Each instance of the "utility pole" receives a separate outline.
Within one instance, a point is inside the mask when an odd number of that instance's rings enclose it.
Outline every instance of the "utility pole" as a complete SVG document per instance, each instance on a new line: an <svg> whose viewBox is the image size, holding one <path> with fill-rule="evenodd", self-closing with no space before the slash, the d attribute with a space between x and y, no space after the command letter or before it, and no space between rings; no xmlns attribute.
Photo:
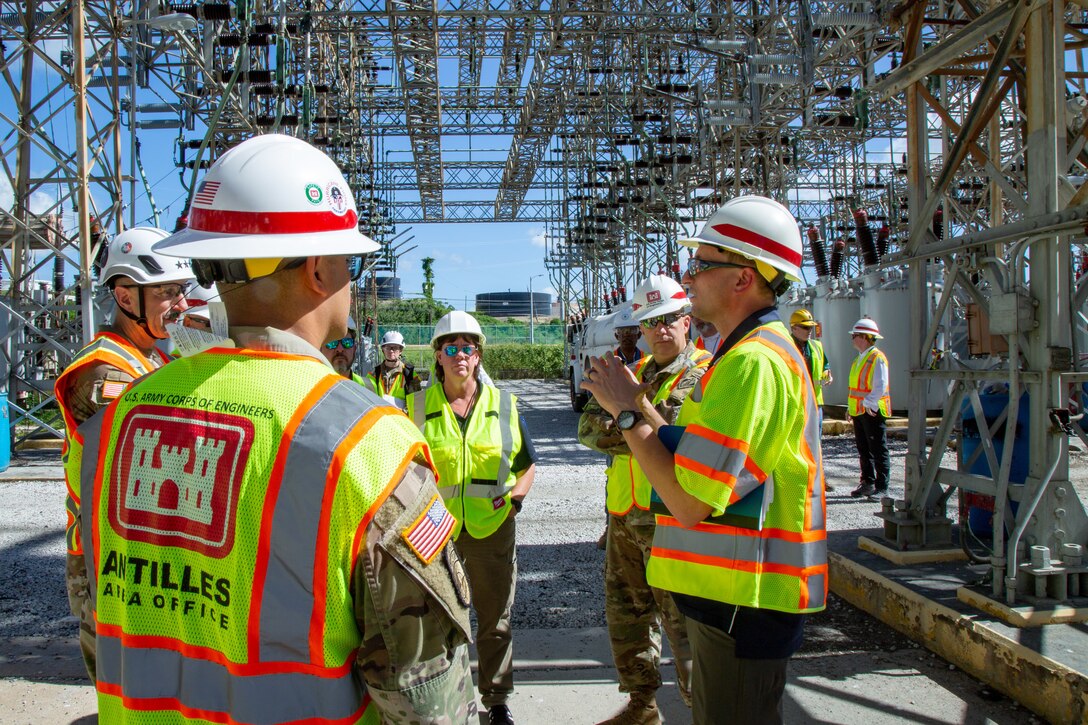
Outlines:
<svg viewBox="0 0 1088 725"><path fill-rule="evenodd" d="M543 274L531 275L529 281L530 328L530 334L529 341L530 345L535 345L535 319L534 300L532 282L534 278L544 276Z"/></svg>

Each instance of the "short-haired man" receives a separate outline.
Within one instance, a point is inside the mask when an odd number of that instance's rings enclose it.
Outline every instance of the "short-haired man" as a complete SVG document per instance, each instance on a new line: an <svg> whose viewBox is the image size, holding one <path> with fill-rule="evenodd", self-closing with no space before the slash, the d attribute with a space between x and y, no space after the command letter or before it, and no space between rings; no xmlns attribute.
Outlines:
<svg viewBox="0 0 1088 725"><path fill-rule="evenodd" d="M411 421L371 393L336 374L318 348L345 334L352 283L363 270L362 256L379 246L359 232L357 212L344 176L324 153L297 138L271 134L248 139L219 158L207 172L185 228L155 247L160 253L190 257L201 284L217 283L227 310L230 343L185 357L140 381L80 429L83 458L72 462L85 496L82 528L98 631L96 685L101 722L264 722L475 721L467 649L469 592L460 558L450 541L455 524L438 495L428 447ZM341 190L341 200L334 205L330 189Z"/></svg>
<svg viewBox="0 0 1088 725"><path fill-rule="evenodd" d="M65 425L65 458L76 444L73 437L78 426L119 396L131 382L161 367L169 360L156 345L169 337L166 327L187 309L186 292L194 283L189 261L156 254L151 246L169 235L166 231L150 227L135 227L119 234L103 249L98 271L99 283L109 289L115 308L110 324L101 327L91 342L77 353L55 382L55 394ZM68 481L66 582L72 613L80 618L80 646L90 677L95 677L95 625L89 599L88 580L79 525L80 496L72 481Z"/></svg>
<svg viewBox="0 0 1088 725"><path fill-rule="evenodd" d="M796 221L785 207L765 197L745 196L731 200L713 214L697 237L680 242L696 248L684 279L695 314L714 323L723 338L710 368L683 404L677 422L683 431L667 426L629 370L607 357L595 362L585 386L616 419L626 442L670 514L659 516L646 577L651 585L673 592L678 608L686 617L693 658L692 691L694 722L780 723L788 660L802 640L804 614L824 609L828 587L822 461L815 403L802 358L775 308L777 297L801 276L802 244Z"/></svg>

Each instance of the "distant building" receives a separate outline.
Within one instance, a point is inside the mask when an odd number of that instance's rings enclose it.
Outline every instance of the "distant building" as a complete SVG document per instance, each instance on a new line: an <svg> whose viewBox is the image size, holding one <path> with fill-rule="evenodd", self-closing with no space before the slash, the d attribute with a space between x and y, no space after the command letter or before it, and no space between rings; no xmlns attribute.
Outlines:
<svg viewBox="0 0 1088 725"><path fill-rule="evenodd" d="M521 317L528 318L531 314L538 318L552 316L552 298L550 293L540 292L532 293L530 304L530 292L494 292L492 293L481 293L476 296L475 311L484 314L500 319L508 317Z"/></svg>

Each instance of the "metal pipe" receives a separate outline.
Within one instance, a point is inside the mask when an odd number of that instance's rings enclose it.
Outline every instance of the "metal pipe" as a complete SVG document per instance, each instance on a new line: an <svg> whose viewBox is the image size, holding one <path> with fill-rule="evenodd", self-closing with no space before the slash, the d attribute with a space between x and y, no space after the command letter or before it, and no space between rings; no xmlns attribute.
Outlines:
<svg viewBox="0 0 1088 725"><path fill-rule="evenodd" d="M1015 552L1021 537L1026 529L1030 519L1042 498L1057 466L1068 451L1068 436L1062 435L1059 440L1059 445L1057 453L1033 494L1026 509L1022 507L1018 513L1020 519L1009 541L1010 551L1014 554L1008 558L1006 568L1006 603L1011 606L1015 603L1015 590L1017 563Z"/></svg>

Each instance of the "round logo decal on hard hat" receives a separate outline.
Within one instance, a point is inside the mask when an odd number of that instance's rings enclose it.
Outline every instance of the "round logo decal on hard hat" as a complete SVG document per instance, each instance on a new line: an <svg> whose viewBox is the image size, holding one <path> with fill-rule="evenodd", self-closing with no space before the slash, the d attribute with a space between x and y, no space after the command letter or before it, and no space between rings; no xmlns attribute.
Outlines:
<svg viewBox="0 0 1088 725"><path fill-rule="evenodd" d="M307 199L310 203L316 205L322 202L324 195L320 187L316 184L311 183L306 185L305 192Z"/></svg>
<svg viewBox="0 0 1088 725"><path fill-rule="evenodd" d="M348 210L347 198L337 183L333 182L326 186L326 190L329 206L331 211L338 216L344 215Z"/></svg>
<svg viewBox="0 0 1088 725"><path fill-rule="evenodd" d="M126 242L121 245L120 251L124 254L126 254L130 252L132 248L132 243Z"/></svg>

